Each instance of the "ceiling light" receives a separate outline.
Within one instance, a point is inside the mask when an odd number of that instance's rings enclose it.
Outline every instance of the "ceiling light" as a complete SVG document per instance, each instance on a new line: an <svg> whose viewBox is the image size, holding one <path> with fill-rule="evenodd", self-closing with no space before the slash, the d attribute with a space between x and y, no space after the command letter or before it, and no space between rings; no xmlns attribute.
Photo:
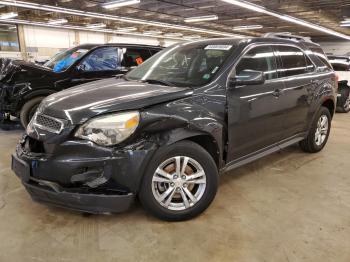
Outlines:
<svg viewBox="0 0 350 262"><path fill-rule="evenodd" d="M303 26L331 35L339 37L345 39L350 40L350 36L343 34L316 24L300 19L284 14L279 13L268 9L262 6L257 5L243 0L220 0L222 1L254 11L276 17L282 20L286 21Z"/></svg>
<svg viewBox="0 0 350 262"><path fill-rule="evenodd" d="M148 35L157 35L162 34L162 32L157 30L151 30L147 31L144 31L143 34Z"/></svg>
<svg viewBox="0 0 350 262"><path fill-rule="evenodd" d="M264 27L261 25L248 25L246 26L237 26L232 29L236 31L245 30L247 30L260 29Z"/></svg>
<svg viewBox="0 0 350 262"><path fill-rule="evenodd" d="M113 1L103 4L102 7L107 9L111 9L118 8L124 6L138 4L140 3L140 0L115 0L117 1Z"/></svg>
<svg viewBox="0 0 350 262"><path fill-rule="evenodd" d="M53 20L49 20L48 24L64 24L68 22L68 20L66 19L51 19Z"/></svg>
<svg viewBox="0 0 350 262"><path fill-rule="evenodd" d="M168 33L164 34L164 36L175 37L180 37L184 35L182 33L178 33L174 32L176 33Z"/></svg>
<svg viewBox="0 0 350 262"><path fill-rule="evenodd" d="M118 30L115 30L103 28L89 28L81 26L65 25L56 25L40 22L35 22L26 20L14 19L0 19L0 23L1 22L5 24L15 24L30 25L44 27L51 28L55 28L73 30L90 31L97 32L110 33L115 34L119 34L135 36L146 36L142 34L135 32L118 32ZM161 35L147 35L147 37L162 38L166 39L179 40L185 40L182 38L172 37L168 37Z"/></svg>
<svg viewBox="0 0 350 262"><path fill-rule="evenodd" d="M67 14L85 17L95 18L114 21L119 21L129 23L144 25L151 25L149 26L168 28L179 30L189 31L221 36L242 38L242 35L234 34L220 31L188 26L160 22L149 20L139 19L100 13L90 12L74 9L59 7L50 5L46 5L21 1L7 0L0 0L0 4L8 6L12 6L25 8L29 9L47 11L65 14Z"/></svg>
<svg viewBox="0 0 350 262"><path fill-rule="evenodd" d="M206 6L200 6L197 8L202 9L214 8L217 6L215 5L208 5Z"/></svg>
<svg viewBox="0 0 350 262"><path fill-rule="evenodd" d="M189 23L193 22L208 21L214 20L218 20L218 16L216 15L210 15L206 16L201 16L185 18L184 21L185 22Z"/></svg>
<svg viewBox="0 0 350 262"><path fill-rule="evenodd" d="M92 24L85 26L88 28L92 28L90 29L97 28L105 28L106 26L106 24L102 23L98 23L96 24Z"/></svg>
<svg viewBox="0 0 350 262"><path fill-rule="evenodd" d="M184 39L190 40L195 39L199 39L202 37L198 35L187 35L189 36L184 36Z"/></svg>
<svg viewBox="0 0 350 262"><path fill-rule="evenodd" d="M341 21L340 26L343 27L349 27L350 25L350 20L346 19L343 21Z"/></svg>
<svg viewBox="0 0 350 262"><path fill-rule="evenodd" d="M0 19L10 19L18 16L18 13L12 12L8 13L5 13L0 15Z"/></svg>
<svg viewBox="0 0 350 262"><path fill-rule="evenodd" d="M135 27L125 27L121 28L118 28L117 31L122 32L128 32L135 31L138 29Z"/></svg>

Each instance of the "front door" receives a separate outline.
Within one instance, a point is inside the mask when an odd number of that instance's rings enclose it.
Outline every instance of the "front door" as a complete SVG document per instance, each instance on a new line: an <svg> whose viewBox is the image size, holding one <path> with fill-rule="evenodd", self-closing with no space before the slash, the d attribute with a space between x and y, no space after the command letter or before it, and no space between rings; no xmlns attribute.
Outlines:
<svg viewBox="0 0 350 262"><path fill-rule="evenodd" d="M112 77L119 74L126 73L127 71L123 65L122 67L123 53L123 49L116 47L102 47L95 50L91 53L86 56L74 70L73 76L71 80L71 84L72 86L106 78Z"/></svg>
<svg viewBox="0 0 350 262"><path fill-rule="evenodd" d="M278 78L277 66L275 53L270 46L265 45L254 47L243 56L233 72L233 76L237 78L245 70L263 71L266 80L264 84L227 87L228 121L228 148L227 163L247 157L280 141L282 136L283 130L284 106L280 99L281 91L284 87L283 81Z"/></svg>

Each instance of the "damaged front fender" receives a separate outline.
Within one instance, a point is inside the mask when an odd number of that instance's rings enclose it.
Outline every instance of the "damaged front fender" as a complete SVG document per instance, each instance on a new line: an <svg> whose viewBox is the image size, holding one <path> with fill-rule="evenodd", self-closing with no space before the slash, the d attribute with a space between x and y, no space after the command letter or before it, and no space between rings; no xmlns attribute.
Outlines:
<svg viewBox="0 0 350 262"><path fill-rule="evenodd" d="M223 114L221 117L205 110L202 106L193 102L191 97L180 102L178 101L171 102L157 107L153 107L142 112L141 116L142 120L142 124L139 129L139 137L143 137L153 141L157 144L158 147L166 146L186 139L194 141L206 149L213 157L219 169L223 165L224 145L226 137L226 126Z"/></svg>

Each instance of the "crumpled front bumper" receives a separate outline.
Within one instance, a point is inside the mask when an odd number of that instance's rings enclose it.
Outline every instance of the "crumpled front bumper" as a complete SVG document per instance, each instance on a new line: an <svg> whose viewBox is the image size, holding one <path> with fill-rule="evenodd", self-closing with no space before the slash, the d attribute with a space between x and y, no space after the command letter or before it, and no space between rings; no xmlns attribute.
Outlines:
<svg viewBox="0 0 350 262"><path fill-rule="evenodd" d="M146 161L147 161L151 151L147 150L126 150L118 151L97 146L90 142L86 141L73 141L54 146L53 150L49 145L42 146L47 148L41 148L37 145L34 146L37 151L48 151L46 152L34 152L27 149L34 149L28 143L32 138L25 136L22 141L18 144L16 152L12 157L12 170L21 180L26 189L34 201L75 210L91 213L115 213L124 211L130 207L134 200L143 174ZM38 140L33 142L40 143Z"/></svg>
<svg viewBox="0 0 350 262"><path fill-rule="evenodd" d="M113 195L93 193L89 193L81 191L71 191L71 189L61 187L57 184L48 185L48 181L40 180L35 180L31 178L27 180L23 180L23 174L17 172L16 174L22 181L22 183L34 201L45 204L69 209L83 212L99 214L100 213L116 213L125 211L130 207L134 200L135 196L131 193L123 194L124 195L117 194ZM12 161L16 161L14 158Z"/></svg>

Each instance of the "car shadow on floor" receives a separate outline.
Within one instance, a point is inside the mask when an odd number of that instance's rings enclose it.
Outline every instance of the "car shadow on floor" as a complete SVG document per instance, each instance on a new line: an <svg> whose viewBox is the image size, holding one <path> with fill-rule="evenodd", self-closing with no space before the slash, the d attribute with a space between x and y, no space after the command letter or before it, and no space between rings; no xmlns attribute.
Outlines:
<svg viewBox="0 0 350 262"><path fill-rule="evenodd" d="M225 184L232 184L236 180L238 180L244 177L256 175L262 173L268 169L274 172L286 172L297 169L319 157L317 155L305 153L296 145L284 149L258 160L228 172L220 175L220 182L218 190ZM159 223L161 221L149 215L142 207L142 206L137 198L133 204L127 212L119 213L114 213L105 215L101 214L90 214L77 211L68 210L56 207L49 207L49 209L52 213L61 214L66 214L64 215L73 217L80 216L84 219L94 219L96 218L100 221L123 221L132 218L140 221L145 220Z"/></svg>
<svg viewBox="0 0 350 262"><path fill-rule="evenodd" d="M5 120L0 122L0 131L24 131L24 129L21 124L19 120Z"/></svg>

